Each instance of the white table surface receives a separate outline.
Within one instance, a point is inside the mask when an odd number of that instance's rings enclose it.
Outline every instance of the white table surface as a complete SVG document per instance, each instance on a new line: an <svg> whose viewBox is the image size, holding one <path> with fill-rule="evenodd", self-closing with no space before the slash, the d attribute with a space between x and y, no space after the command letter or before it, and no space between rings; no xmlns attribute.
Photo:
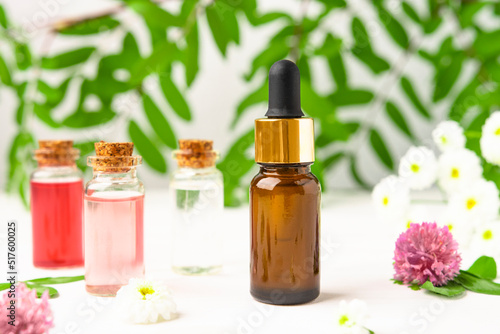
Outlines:
<svg viewBox="0 0 500 334"><path fill-rule="evenodd" d="M367 326L378 334L449 333L500 333L500 297L469 293L464 297L452 300L392 284L392 260L395 240L401 229L378 221L370 202L369 194L357 192L331 194L323 199L321 234L321 294L314 302L299 306L270 306L253 301L249 293L249 229L248 208L226 209L224 214L226 263L222 274L213 276L191 277L174 274L169 268L169 248L167 192L151 191L146 194L145 223L145 250L146 274L148 278L164 280L173 292L179 313L178 318L172 321L148 325L132 325L119 320L114 313L114 298L98 298L86 294L83 281L56 286L61 296L50 301L55 316L55 327L50 333L62 334L87 333L96 334L122 333L305 333L334 333L334 314L341 300L361 299L367 302L370 315ZM19 227L18 243L19 279L83 274L83 269L54 271L36 269L32 266L31 225L30 216L15 199L0 194L0 216L1 256L6 256L5 236L7 219L17 219ZM437 204L430 209L436 211L441 209ZM464 267L470 264L470 259L465 259Z"/></svg>

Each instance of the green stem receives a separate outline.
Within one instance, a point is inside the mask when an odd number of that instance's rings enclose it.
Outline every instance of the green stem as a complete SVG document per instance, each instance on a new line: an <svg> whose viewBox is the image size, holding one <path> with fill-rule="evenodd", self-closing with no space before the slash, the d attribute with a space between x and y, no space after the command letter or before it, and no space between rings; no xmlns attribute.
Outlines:
<svg viewBox="0 0 500 334"><path fill-rule="evenodd" d="M466 137L470 139L481 138L482 133L479 131L465 131L464 134Z"/></svg>

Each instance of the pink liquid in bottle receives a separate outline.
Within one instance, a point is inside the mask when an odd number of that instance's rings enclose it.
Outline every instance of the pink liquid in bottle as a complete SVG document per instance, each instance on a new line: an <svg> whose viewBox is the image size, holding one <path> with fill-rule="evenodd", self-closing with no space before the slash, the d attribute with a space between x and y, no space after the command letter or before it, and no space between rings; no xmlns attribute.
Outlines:
<svg viewBox="0 0 500 334"><path fill-rule="evenodd" d="M144 195L136 192L109 192L100 194L106 197L90 196L85 196L85 270L86 288L89 293L101 296L114 296L121 286L128 284L129 278L139 278L144 276L143 245L143 210Z"/></svg>
<svg viewBox="0 0 500 334"><path fill-rule="evenodd" d="M83 256L82 223L83 183L81 179L69 182L49 182L31 181L31 206L33 229L33 261L35 267L52 269L84 266Z"/></svg>

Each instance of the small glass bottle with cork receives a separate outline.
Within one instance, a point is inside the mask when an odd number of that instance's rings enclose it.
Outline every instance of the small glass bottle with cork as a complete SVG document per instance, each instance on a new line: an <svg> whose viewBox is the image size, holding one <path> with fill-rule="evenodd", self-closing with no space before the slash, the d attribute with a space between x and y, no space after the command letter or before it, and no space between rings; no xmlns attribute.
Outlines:
<svg viewBox="0 0 500 334"><path fill-rule="evenodd" d="M38 168L32 173L30 182L31 192L31 209L33 229L33 262L35 267L50 269L70 268L83 266L82 216L83 196L83 178L74 161L79 158L79 150L74 148L72 140L39 140L39 149L34 151L34 158L38 164Z"/></svg>
<svg viewBox="0 0 500 334"><path fill-rule="evenodd" d="M224 201L222 173L216 168L215 163L218 156L217 152L213 150L213 142L209 140L201 140L188 139L179 141L179 149L173 153L179 167L172 175L170 188L171 208L173 218L172 225L172 267L175 272L187 275L196 275L213 274L221 271L223 259L223 235L222 216Z"/></svg>
<svg viewBox="0 0 500 334"><path fill-rule="evenodd" d="M85 279L87 292L99 296L114 296L121 286L128 284L129 278L140 278L144 276L144 253L143 226L144 204L144 187L141 181L137 178L136 167L140 165L142 161L141 156L132 156L134 143L110 143L102 142L95 143L96 156L89 156L87 162L93 169L93 178L86 184L84 209L85 225Z"/></svg>

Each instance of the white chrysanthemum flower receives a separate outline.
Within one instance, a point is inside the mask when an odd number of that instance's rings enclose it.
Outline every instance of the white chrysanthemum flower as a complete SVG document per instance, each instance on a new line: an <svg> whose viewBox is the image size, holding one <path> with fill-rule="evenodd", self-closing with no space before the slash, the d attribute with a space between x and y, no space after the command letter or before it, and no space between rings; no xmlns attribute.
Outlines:
<svg viewBox="0 0 500 334"><path fill-rule="evenodd" d="M457 149L455 150L450 150L445 152L439 157L438 166L438 180L439 186L449 194L457 191L462 187L466 186L482 178L482 172L483 172L480 159L474 152L466 149Z"/></svg>
<svg viewBox="0 0 500 334"><path fill-rule="evenodd" d="M354 299L348 303L343 299L339 304L339 310L337 311L334 319L337 330L335 333L348 334L368 334L369 330L365 326L366 321L367 317L367 307L366 303L357 299Z"/></svg>
<svg viewBox="0 0 500 334"><path fill-rule="evenodd" d="M402 218L406 213L410 204L410 196L408 187L401 179L392 175L381 180L374 188L372 192L372 200L378 214L384 219L390 220L391 222Z"/></svg>
<svg viewBox="0 0 500 334"><path fill-rule="evenodd" d="M496 165L500 165L500 111L496 111L488 118L482 128L482 134L480 140L480 145L482 156L489 162Z"/></svg>
<svg viewBox="0 0 500 334"><path fill-rule="evenodd" d="M464 148L465 146L466 139L463 128L455 121L447 120L449 121L444 121L438 124L436 128L433 130L432 135L434 141L442 153L450 150Z"/></svg>
<svg viewBox="0 0 500 334"><path fill-rule="evenodd" d="M120 315L134 323L153 323L164 320L171 320L176 312L176 305L172 298L169 290L161 283L140 279L130 279L129 284L121 287L116 296L116 302Z"/></svg>
<svg viewBox="0 0 500 334"><path fill-rule="evenodd" d="M469 223L482 223L493 220L497 218L500 205L499 192L496 186L492 181L487 181L482 179L473 183L466 187L462 188L457 192L451 195L449 202L450 211L451 209L458 215L464 218Z"/></svg>
<svg viewBox="0 0 500 334"><path fill-rule="evenodd" d="M401 159L399 166L399 176L407 182L410 189L422 190L430 187L436 181L437 175L437 168L438 170L437 161L434 152L428 148L423 146L415 147L412 146Z"/></svg>
<svg viewBox="0 0 500 334"><path fill-rule="evenodd" d="M470 222L466 221L465 217L458 214L452 210L448 207L447 209L437 222L438 226L447 226L449 230L452 234L454 239L458 242L460 250L464 250L469 246L474 230L474 225Z"/></svg>
<svg viewBox="0 0 500 334"><path fill-rule="evenodd" d="M500 257L500 221L493 221L478 226L474 235L471 242L471 251L478 256L484 255L492 257Z"/></svg>

